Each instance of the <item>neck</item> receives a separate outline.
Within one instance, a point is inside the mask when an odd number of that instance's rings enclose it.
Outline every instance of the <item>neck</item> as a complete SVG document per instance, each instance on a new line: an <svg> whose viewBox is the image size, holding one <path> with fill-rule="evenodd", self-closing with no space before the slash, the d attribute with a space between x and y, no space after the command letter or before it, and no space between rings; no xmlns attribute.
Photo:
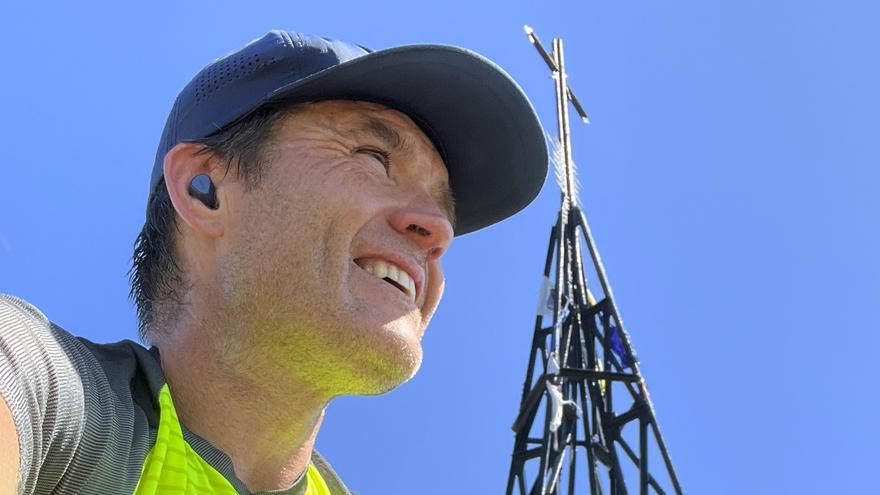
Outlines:
<svg viewBox="0 0 880 495"><path fill-rule="evenodd" d="M325 408L331 397L318 391L312 384L297 378L302 373L271 373L272 364L254 359L236 359L223 344L218 332L206 331L217 327L202 320L197 325L192 320L187 324L164 335L173 335L173 340L164 345L159 343L162 365L180 420L189 430L203 438L230 457L237 476L253 492L285 489L291 486L307 468ZM237 333L248 329L235 329Z"/></svg>

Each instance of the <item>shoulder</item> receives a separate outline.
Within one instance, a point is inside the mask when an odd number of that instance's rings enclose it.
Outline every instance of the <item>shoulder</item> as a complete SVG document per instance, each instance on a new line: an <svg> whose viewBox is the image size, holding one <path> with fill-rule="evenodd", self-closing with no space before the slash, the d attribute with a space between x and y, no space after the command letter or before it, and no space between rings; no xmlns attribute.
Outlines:
<svg viewBox="0 0 880 495"><path fill-rule="evenodd" d="M40 356L31 356L27 363L32 366L50 359L57 364L66 362L73 366L78 374L91 374L98 372L109 380L132 378L135 374L146 372L157 381L163 381L162 376L151 376L161 373L157 352L130 340L124 340L113 343L95 343L83 338L75 336L49 320L45 314L36 307L23 299L5 294L0 294L0 350L4 351L0 356L0 363L16 356L37 352Z"/></svg>
<svg viewBox="0 0 880 495"><path fill-rule="evenodd" d="M76 338L53 324L38 308L24 300L14 296L0 294L0 349L4 350L0 357L17 364L36 365L45 360L69 360L71 354L78 354L85 351ZM17 355L23 359L16 359Z"/></svg>
<svg viewBox="0 0 880 495"><path fill-rule="evenodd" d="M68 335L56 335L52 330L52 325L42 312L22 299L0 294L0 392L9 408L18 437L20 460L20 493L32 493L46 486L40 484L40 472L43 467L68 463L81 437L84 412L83 389L76 367L66 348L71 347L74 339ZM51 482L58 483L56 476Z"/></svg>
<svg viewBox="0 0 880 495"><path fill-rule="evenodd" d="M112 410L109 414L129 416L136 413L133 408L139 409L151 420L159 421L154 412L154 400L165 381L157 350L147 348L128 339L113 343L97 343L73 335L51 321L35 306L17 297L0 294L0 387L5 374L7 379L15 377L21 386L30 384L33 391L62 393L67 399L85 403L93 409Z"/></svg>
<svg viewBox="0 0 880 495"><path fill-rule="evenodd" d="M11 331L24 326L41 326L48 327L49 322L45 315L38 309L29 303L17 297L5 294L0 294L0 331Z"/></svg>
<svg viewBox="0 0 880 495"><path fill-rule="evenodd" d="M20 381L31 381L41 377L33 375L40 369L45 369L54 375L74 372L74 366L69 354L69 348L76 347L75 338L60 329L54 329L52 324L42 312L31 304L17 297L0 294L0 366L4 370L0 376L6 381L16 378ZM83 348L76 351L82 352Z"/></svg>
<svg viewBox="0 0 880 495"><path fill-rule="evenodd" d="M83 384L78 375L89 368L94 368L96 364L89 351L82 341L54 324L35 306L20 298L0 293L0 367L3 371L0 382L8 392L11 380L17 381L19 386L32 385L31 393L48 393L55 386L64 386L65 390L81 390Z"/></svg>
<svg viewBox="0 0 880 495"><path fill-rule="evenodd" d="M21 485L22 493L40 493L54 489L71 493L111 493L113 487L134 487L150 442L150 423L155 420L150 389L163 380L157 357L137 343L124 341L113 344L97 344L72 335L52 322L35 306L17 297L0 294L0 392L9 406L19 438Z"/></svg>

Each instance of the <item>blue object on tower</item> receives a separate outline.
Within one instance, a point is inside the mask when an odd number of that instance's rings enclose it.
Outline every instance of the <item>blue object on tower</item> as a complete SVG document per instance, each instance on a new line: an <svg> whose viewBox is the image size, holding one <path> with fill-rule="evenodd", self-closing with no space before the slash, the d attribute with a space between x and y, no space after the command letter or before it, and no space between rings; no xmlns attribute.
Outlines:
<svg viewBox="0 0 880 495"><path fill-rule="evenodd" d="M620 360L622 368L630 367L635 361L634 356L629 352L627 350L623 343L619 330L615 325L610 324L608 328L610 344L612 351L617 355Z"/></svg>

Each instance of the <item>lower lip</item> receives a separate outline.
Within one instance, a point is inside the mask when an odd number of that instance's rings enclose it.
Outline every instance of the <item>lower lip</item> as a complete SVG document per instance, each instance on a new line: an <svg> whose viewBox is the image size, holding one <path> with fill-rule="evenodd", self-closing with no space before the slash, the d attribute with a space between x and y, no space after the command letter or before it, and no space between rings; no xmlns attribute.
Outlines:
<svg viewBox="0 0 880 495"><path fill-rule="evenodd" d="M405 301L410 308L414 308L415 304L408 294L405 293L393 285L384 280L374 276L352 261L352 264L358 272L375 282L377 284L388 289L397 295L399 299Z"/></svg>

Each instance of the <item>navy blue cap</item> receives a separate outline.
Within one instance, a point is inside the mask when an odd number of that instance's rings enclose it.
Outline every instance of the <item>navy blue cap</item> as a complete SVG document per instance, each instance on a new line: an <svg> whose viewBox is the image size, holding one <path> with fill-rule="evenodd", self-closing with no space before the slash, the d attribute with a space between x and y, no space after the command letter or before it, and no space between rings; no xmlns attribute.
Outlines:
<svg viewBox="0 0 880 495"><path fill-rule="evenodd" d="M374 51L353 44L305 34L275 30L206 66L181 90L168 117L157 152L150 185L150 198L162 182L164 155L178 143L204 138L243 118L264 105L284 101L312 101L334 99L371 101L401 111L416 122L437 147L448 169L456 207L456 235L468 233L505 219L527 206L540 191L547 173L547 150L540 122L526 95L505 71L477 53L462 48L442 45L412 45Z"/></svg>

